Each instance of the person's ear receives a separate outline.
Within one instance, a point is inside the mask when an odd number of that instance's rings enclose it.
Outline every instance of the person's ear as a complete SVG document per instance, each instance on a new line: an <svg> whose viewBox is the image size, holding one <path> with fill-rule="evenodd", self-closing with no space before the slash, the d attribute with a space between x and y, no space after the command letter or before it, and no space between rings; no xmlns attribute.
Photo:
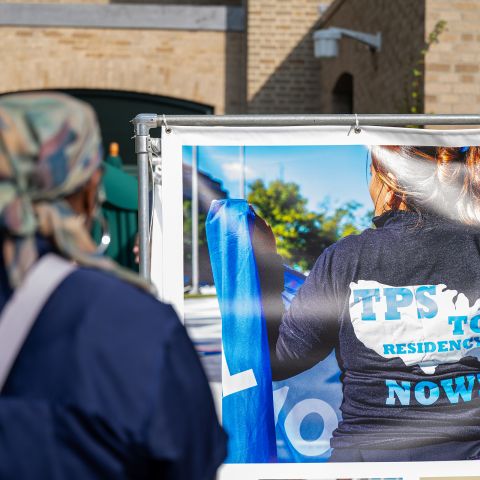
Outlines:
<svg viewBox="0 0 480 480"><path fill-rule="evenodd" d="M388 185L386 185L387 191L387 192L385 196L385 202L388 206L389 208L393 208L394 205L396 201L396 196L394 190ZM391 180L393 184L396 184L396 179L394 175L390 172L387 175L390 180Z"/></svg>
<svg viewBox="0 0 480 480"><path fill-rule="evenodd" d="M84 212L89 220L91 220L97 206L98 196L98 191L101 180L101 170L96 170L85 185L83 191L83 208Z"/></svg>
<svg viewBox="0 0 480 480"><path fill-rule="evenodd" d="M77 215L84 217L86 225L89 228L92 219L97 205L98 197L97 195L102 176L101 169L95 171L86 183L78 190L66 197L66 200Z"/></svg>
<svg viewBox="0 0 480 480"><path fill-rule="evenodd" d="M385 196L385 202L391 210L392 206L393 207L395 200L395 195L393 191L389 187Z"/></svg>

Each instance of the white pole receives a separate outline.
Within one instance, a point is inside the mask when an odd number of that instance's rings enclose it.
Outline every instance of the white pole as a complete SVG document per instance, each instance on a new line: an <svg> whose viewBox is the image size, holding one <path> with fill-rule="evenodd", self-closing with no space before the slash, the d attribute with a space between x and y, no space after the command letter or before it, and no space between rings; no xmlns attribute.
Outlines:
<svg viewBox="0 0 480 480"><path fill-rule="evenodd" d="M191 293L195 294L199 294L199 263L198 240L198 153L197 146L192 146L192 195L192 232L192 286Z"/></svg>

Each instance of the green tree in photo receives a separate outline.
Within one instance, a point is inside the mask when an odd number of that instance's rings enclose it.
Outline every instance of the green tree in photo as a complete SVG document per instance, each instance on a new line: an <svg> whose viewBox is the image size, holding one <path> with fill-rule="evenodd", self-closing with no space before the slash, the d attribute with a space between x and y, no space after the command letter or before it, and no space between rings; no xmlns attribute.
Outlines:
<svg viewBox="0 0 480 480"><path fill-rule="evenodd" d="M277 251L288 263L297 267L304 271L311 269L315 261L324 249L342 237L359 232L356 211L362 206L355 202L350 202L331 211L327 203L323 204L320 212L310 211L307 207L308 200L301 195L299 185L293 182L273 181L266 186L262 179L257 179L251 185L247 200L253 206L255 210L270 226L277 241Z"/></svg>
<svg viewBox="0 0 480 480"><path fill-rule="evenodd" d="M368 212L362 216L359 216L359 211L363 205L355 201L348 202L334 209L333 210L327 200L320 207L323 218L322 229L325 232L329 232L330 235L334 237L336 241L346 236L359 233L371 225L371 219L373 216L373 212Z"/></svg>

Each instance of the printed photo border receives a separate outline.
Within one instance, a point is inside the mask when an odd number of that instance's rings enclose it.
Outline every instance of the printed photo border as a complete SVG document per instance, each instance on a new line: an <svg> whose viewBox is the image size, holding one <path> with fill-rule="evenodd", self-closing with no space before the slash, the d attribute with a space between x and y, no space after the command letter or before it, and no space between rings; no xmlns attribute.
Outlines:
<svg viewBox="0 0 480 480"><path fill-rule="evenodd" d="M355 133L351 127L325 127L172 127L168 135L162 127L162 185L154 188L154 214L152 232L151 276L161 299L173 305L182 318L183 312L183 251L178 246L183 244L182 168L182 146L295 145L405 145L428 146L451 146L478 145L480 141L480 130L429 130L363 126L360 133ZM399 477L410 480L431 476L471 476L480 472L480 459L458 462L355 463L291 464L231 464L222 466L218 476L219 480L250 479L303 479L370 477ZM212 385L218 406L222 403L218 400L219 385Z"/></svg>

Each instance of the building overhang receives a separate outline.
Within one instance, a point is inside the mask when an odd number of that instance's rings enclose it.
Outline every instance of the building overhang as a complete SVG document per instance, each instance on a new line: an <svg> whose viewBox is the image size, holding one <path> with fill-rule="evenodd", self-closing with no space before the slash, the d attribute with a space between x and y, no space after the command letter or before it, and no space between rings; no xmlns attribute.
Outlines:
<svg viewBox="0 0 480 480"><path fill-rule="evenodd" d="M244 7L226 6L165 5L137 5L127 4L123 5L71 4L5 4L0 4L0 26L76 28L181 30L200 30L241 32L245 30L245 11Z"/></svg>

